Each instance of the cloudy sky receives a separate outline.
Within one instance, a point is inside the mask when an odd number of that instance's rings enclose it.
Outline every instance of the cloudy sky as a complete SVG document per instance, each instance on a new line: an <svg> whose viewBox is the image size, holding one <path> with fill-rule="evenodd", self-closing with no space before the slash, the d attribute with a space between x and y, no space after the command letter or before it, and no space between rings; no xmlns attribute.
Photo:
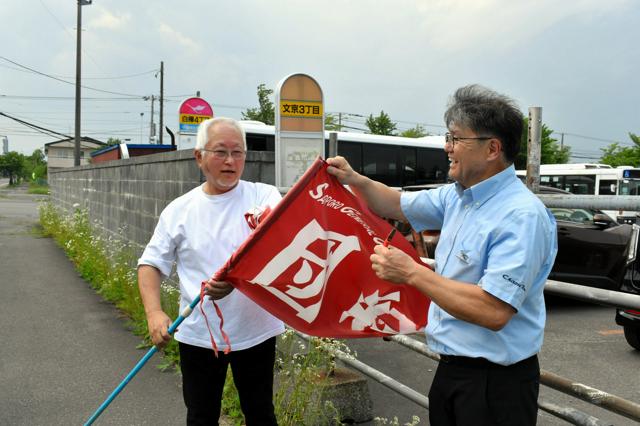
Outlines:
<svg viewBox="0 0 640 426"><path fill-rule="evenodd" d="M165 68L165 124L176 130L179 101L198 92L213 106L215 114L239 118L245 108L257 106L256 87L262 82L272 89L285 76L298 71L314 76L324 90L326 112L341 113L347 125L364 129L364 117L385 110L403 131L420 123L432 134L444 133L442 115L451 92L464 84L479 83L515 98L526 115L529 106L542 106L543 122L556 132L553 136L573 149L573 162L591 161L600 157L600 149L615 141L630 146L629 131L640 135L640 1L636 0L352 0L296 1L292 0L176 1L94 0L92 5L83 7L82 57L83 93L82 134L106 141L110 137L148 143L152 95L159 96L158 71L162 60ZM2 44L0 48L0 112L63 134L73 135L74 125L76 0L6 1L0 2ZM0 134L9 137L9 149L28 154L57 138L44 135L0 115ZM154 121L158 122L158 101Z"/></svg>

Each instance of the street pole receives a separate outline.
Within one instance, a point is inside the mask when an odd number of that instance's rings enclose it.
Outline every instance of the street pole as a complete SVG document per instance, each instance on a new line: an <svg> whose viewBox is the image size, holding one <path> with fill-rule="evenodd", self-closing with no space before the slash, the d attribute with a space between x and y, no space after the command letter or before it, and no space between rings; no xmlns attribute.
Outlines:
<svg viewBox="0 0 640 426"><path fill-rule="evenodd" d="M140 136L140 144L144 143L143 142L143 118L144 112L141 112L140 115L141 119Z"/></svg>
<svg viewBox="0 0 640 426"><path fill-rule="evenodd" d="M93 0L77 0L77 35L76 60L76 73L75 96L75 132L74 137L75 141L74 146L74 166L80 166L81 136L81 58L81 40L82 6L91 4Z"/></svg>
<svg viewBox="0 0 640 426"><path fill-rule="evenodd" d="M163 123L163 92L164 70L164 66L163 61L161 61L160 74L160 97L159 101L160 105L159 130L159 144L163 144L163 134L164 130Z"/></svg>
<svg viewBox="0 0 640 426"><path fill-rule="evenodd" d="M81 89L80 85L81 75L81 13L82 1L78 0L77 11L77 36L76 45L77 43L76 52L76 74L75 97L75 131L74 135L75 139L74 150L74 166L80 166L80 147L81 143L80 138L81 100Z"/></svg>
<svg viewBox="0 0 640 426"><path fill-rule="evenodd" d="M533 193L539 193L540 177L541 149L542 121L542 107L529 107L528 134L528 146L526 184Z"/></svg>
<svg viewBox="0 0 640 426"><path fill-rule="evenodd" d="M151 110L150 125L149 140L149 144L153 144L153 138L155 135L155 125L153 119L154 121L154 102L155 98L154 95L151 95Z"/></svg>

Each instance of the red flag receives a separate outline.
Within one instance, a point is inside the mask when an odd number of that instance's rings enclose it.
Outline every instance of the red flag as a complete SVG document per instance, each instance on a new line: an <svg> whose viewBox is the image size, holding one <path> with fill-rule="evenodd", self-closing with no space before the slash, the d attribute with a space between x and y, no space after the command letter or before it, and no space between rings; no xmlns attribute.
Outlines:
<svg viewBox="0 0 640 426"><path fill-rule="evenodd" d="M337 179L326 172L327 164L319 157L278 205L260 223L252 234L232 256L215 278L228 281L263 308L295 329L310 335L325 337L368 337L420 331L426 326L429 299L410 286L393 284L378 278L373 271L369 259L375 245L382 244L392 226L375 215L356 197L339 183ZM399 234L389 244L402 250L419 262L419 258L409 242Z"/></svg>

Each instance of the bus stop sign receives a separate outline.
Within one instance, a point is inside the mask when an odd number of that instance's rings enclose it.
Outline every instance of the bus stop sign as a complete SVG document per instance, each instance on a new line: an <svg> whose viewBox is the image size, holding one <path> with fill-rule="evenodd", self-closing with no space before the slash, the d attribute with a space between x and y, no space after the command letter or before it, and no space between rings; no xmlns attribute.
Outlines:
<svg viewBox="0 0 640 426"><path fill-rule="evenodd" d="M275 149L276 186L280 188L290 188L305 172L318 156L324 157L324 118L323 95L322 91L316 80L306 74L296 73L285 77L278 85L276 92L275 126L276 130Z"/></svg>
<svg viewBox="0 0 640 426"><path fill-rule="evenodd" d="M179 131L182 133L189 133L196 134L198 126L201 122L209 118L213 117L213 111L210 105L204 99L197 97L192 97L183 101L179 108Z"/></svg>

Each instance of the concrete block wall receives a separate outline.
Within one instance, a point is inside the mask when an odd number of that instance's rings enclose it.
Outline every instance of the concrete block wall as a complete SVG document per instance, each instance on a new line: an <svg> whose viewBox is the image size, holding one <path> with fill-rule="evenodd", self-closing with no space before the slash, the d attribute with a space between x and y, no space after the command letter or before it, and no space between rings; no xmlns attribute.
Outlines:
<svg viewBox="0 0 640 426"><path fill-rule="evenodd" d="M87 209L92 224L107 234L119 238L124 238L142 251L152 234L161 212L168 203L203 182L204 177L196 165L192 150L175 151L64 169L50 173L49 180L51 199L55 206L68 213L74 211L74 204ZM274 152L256 152L250 151L247 155L243 179L249 181L255 181L274 184L275 180Z"/></svg>

